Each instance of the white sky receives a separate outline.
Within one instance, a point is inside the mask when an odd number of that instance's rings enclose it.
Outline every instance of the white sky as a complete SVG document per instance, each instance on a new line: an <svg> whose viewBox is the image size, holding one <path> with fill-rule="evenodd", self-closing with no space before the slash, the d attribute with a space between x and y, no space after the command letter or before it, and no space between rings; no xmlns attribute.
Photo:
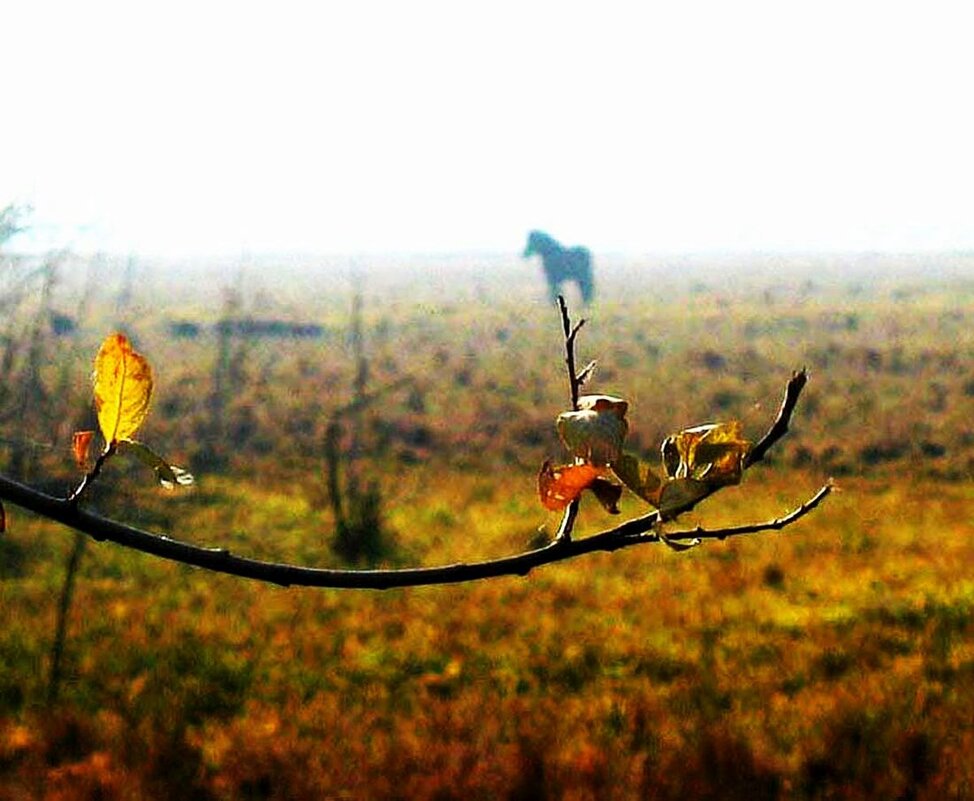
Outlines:
<svg viewBox="0 0 974 801"><path fill-rule="evenodd" d="M11 201L32 203L38 237L51 244L167 255L276 251L365 252L519 251L529 228L540 227L569 242L615 252L807 249L921 249L974 247L974 91L974 7L968 3L824 2L567 2L425 0L314 2L54 2L19 0L0 9L0 207Z"/></svg>

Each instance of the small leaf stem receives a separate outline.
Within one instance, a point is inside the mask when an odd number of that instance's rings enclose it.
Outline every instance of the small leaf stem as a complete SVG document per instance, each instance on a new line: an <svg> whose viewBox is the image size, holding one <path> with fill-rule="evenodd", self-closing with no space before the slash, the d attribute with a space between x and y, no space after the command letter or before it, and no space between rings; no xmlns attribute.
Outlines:
<svg viewBox="0 0 974 801"><path fill-rule="evenodd" d="M88 488L99 476L106 461L114 455L117 451L117 442L114 441L107 445L105 449L98 457L91 470L87 473L74 491L70 494L66 500L68 504L75 506L79 503L83 494Z"/></svg>

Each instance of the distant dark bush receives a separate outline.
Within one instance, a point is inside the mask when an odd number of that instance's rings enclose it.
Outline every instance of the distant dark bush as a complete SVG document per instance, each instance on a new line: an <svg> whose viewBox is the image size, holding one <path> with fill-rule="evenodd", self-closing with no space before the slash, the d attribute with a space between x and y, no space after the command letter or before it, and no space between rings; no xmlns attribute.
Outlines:
<svg viewBox="0 0 974 801"><path fill-rule="evenodd" d="M785 576L783 568L776 563L771 563L764 568L762 576L762 583L766 586L776 590L782 588L784 584Z"/></svg>
<svg viewBox="0 0 974 801"><path fill-rule="evenodd" d="M381 511L382 502L378 482L369 480L364 488L360 488L357 482L349 481L345 490L343 516L336 523L336 529L332 545L333 551L344 561L350 564L364 564L373 566L395 553L396 549L390 532L384 524Z"/></svg>
<svg viewBox="0 0 974 801"><path fill-rule="evenodd" d="M697 357L700 364L706 369L713 372L719 371L725 369L727 365L727 360L723 355L715 351L708 350L700 353Z"/></svg>
<svg viewBox="0 0 974 801"><path fill-rule="evenodd" d="M860 451L859 456L860 460L866 465L873 466L888 462L895 461L905 456L907 452L907 446L898 442L882 442L872 444L865 447Z"/></svg>
<svg viewBox="0 0 974 801"><path fill-rule="evenodd" d="M74 333L77 329L77 323L72 317L57 313L51 313L50 322L52 333L56 336L64 336Z"/></svg>
<svg viewBox="0 0 974 801"><path fill-rule="evenodd" d="M223 335L234 335L255 338L319 338L323 336L325 330L321 325L310 323L295 323L279 320L270 320L248 319L235 320L223 319L216 324L217 333Z"/></svg>
<svg viewBox="0 0 974 801"><path fill-rule="evenodd" d="M792 466L796 468L804 468L810 466L814 461L814 454L807 446L798 446L794 451L792 458Z"/></svg>
<svg viewBox="0 0 974 801"><path fill-rule="evenodd" d="M740 404L741 400L741 394L732 390L720 390L712 394L711 401L711 405L716 409L723 411L731 409Z"/></svg>
<svg viewBox="0 0 974 801"><path fill-rule="evenodd" d="M930 441L922 441L919 446L921 454L925 457L930 458L938 458L944 456L947 451L946 447L942 444Z"/></svg>
<svg viewBox="0 0 974 801"><path fill-rule="evenodd" d="M0 535L0 580L23 577L26 573L27 551L21 544L3 535Z"/></svg>
<svg viewBox="0 0 974 801"><path fill-rule="evenodd" d="M168 325L169 335L174 338L184 338L193 339L199 336L201 330L198 324L188 321L171 321Z"/></svg>

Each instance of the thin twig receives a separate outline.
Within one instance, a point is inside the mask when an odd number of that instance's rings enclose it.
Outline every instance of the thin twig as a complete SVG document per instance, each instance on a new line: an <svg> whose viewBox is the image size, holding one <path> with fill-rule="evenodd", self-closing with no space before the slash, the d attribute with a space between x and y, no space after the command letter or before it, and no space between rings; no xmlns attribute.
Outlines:
<svg viewBox="0 0 974 801"><path fill-rule="evenodd" d="M745 470L763 459L768 450L787 433L795 407L808 378L806 370L802 369L793 373L786 385L785 392L777 413L770 427L762 437L750 450L744 459L743 466ZM706 494L696 497L683 504L667 508L666 519L671 520L695 507L719 490L721 486L713 486Z"/></svg>
<svg viewBox="0 0 974 801"><path fill-rule="evenodd" d="M762 460L769 449L787 432L794 408L803 389L808 379L807 371L803 369L794 373L786 386L785 394L774 421L768 431L762 438L750 451L744 461L744 467L746 468Z"/></svg>
<svg viewBox="0 0 974 801"><path fill-rule="evenodd" d="M554 538L555 542L570 541L580 506L580 500L577 497L570 502L565 511Z"/></svg>
<svg viewBox="0 0 974 801"><path fill-rule="evenodd" d="M572 410L578 411L580 379L576 372L574 344L579 331L586 321L582 319L576 325L572 326L566 302L564 296L559 295L558 300L562 323L566 354L566 364L569 383L571 406ZM579 511L580 499L575 497L569 504L565 510L554 540L557 543L570 541L575 522Z"/></svg>
<svg viewBox="0 0 974 801"><path fill-rule="evenodd" d="M832 492L834 485L830 482L822 487L808 500L792 511L780 517L766 522L742 525L717 529L705 529L699 526L693 529L683 530L666 533L666 538L671 541L703 540L714 539L722 541L730 537L756 533L771 530L780 530L800 519L813 510Z"/></svg>
<svg viewBox="0 0 974 801"><path fill-rule="evenodd" d="M76 507L83 494L87 489L99 476L106 461L116 453L117 449L117 443L113 442L106 447L104 451L100 454L91 470L87 473L77 487L68 497L66 502Z"/></svg>
<svg viewBox="0 0 974 801"><path fill-rule="evenodd" d="M558 298L562 321L566 352L566 362L569 381L571 404L573 411L578 409L580 383L576 371L575 363L574 342L581 327L586 323L583 318L572 327L565 298L560 294Z"/></svg>

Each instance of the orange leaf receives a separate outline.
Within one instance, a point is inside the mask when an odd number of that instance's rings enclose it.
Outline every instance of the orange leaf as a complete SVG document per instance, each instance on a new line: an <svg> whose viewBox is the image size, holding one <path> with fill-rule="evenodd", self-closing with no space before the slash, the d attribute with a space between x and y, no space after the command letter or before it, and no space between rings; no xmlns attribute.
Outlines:
<svg viewBox="0 0 974 801"><path fill-rule="evenodd" d="M147 415L153 387L152 371L146 359L140 354L133 350L127 338L120 332L106 337L96 357L95 364L94 387L95 404L100 428L107 444L130 439L135 433Z"/></svg>
<svg viewBox="0 0 974 801"><path fill-rule="evenodd" d="M72 442L72 449L78 467L83 470L87 468L89 451L94 432L90 430L79 431L74 432Z"/></svg>
<svg viewBox="0 0 974 801"><path fill-rule="evenodd" d="M592 484L600 474L600 470L592 465L585 463L553 467L549 461L545 461L539 473L538 480L539 495L542 504L551 511L561 510L578 497L581 492Z"/></svg>

